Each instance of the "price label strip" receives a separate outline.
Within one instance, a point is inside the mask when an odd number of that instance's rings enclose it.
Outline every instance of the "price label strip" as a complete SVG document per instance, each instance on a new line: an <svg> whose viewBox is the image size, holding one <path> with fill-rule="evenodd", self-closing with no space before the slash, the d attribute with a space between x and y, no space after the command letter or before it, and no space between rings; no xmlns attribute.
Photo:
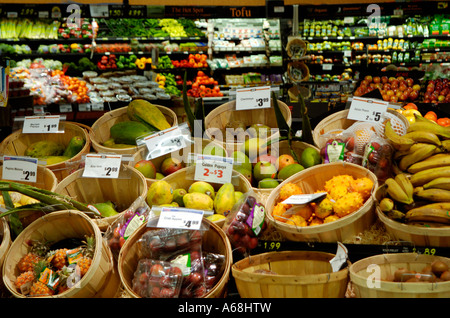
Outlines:
<svg viewBox="0 0 450 318"><path fill-rule="evenodd" d="M178 126L176 127L172 127L162 131L153 134L143 138L143 141L147 147L149 152L147 156L147 160L153 159L172 152L187 147L181 130Z"/></svg>
<svg viewBox="0 0 450 318"><path fill-rule="evenodd" d="M194 180L201 181L224 184L227 183L231 183L233 169L233 165L234 161L233 158L229 158L218 156L196 154L194 159L196 164L195 169Z"/></svg>
<svg viewBox="0 0 450 318"><path fill-rule="evenodd" d="M243 110L254 109L269 108L271 107L270 102L270 98L271 86L261 86L263 87L248 88L236 89L236 110Z"/></svg>
<svg viewBox="0 0 450 318"><path fill-rule="evenodd" d="M2 179L8 180L30 182L37 182L37 171L38 159L36 158L16 156L4 156L3 160Z"/></svg>
<svg viewBox="0 0 450 318"><path fill-rule="evenodd" d="M86 154L85 159L85 167L82 175L83 177L102 178L118 178L120 170L122 159L122 155L116 155L94 154Z"/></svg>
<svg viewBox="0 0 450 318"><path fill-rule="evenodd" d="M387 110L389 102L376 99L372 99L359 97L353 97L348 114L347 118L358 121L375 122L379 122L383 119L383 115Z"/></svg>
<svg viewBox="0 0 450 318"><path fill-rule="evenodd" d="M22 131L24 133L59 133L59 128L60 116L25 116Z"/></svg>
<svg viewBox="0 0 450 318"><path fill-rule="evenodd" d="M162 207L157 224L157 227L164 228L168 228L187 229L196 230L200 229L204 213L204 211L200 210L191 209L183 208L178 208Z"/></svg>

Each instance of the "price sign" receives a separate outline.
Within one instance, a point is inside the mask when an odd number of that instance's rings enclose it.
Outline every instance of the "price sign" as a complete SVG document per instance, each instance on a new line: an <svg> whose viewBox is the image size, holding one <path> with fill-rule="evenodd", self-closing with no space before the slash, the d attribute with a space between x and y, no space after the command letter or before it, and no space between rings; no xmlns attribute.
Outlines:
<svg viewBox="0 0 450 318"><path fill-rule="evenodd" d="M9 180L31 182L36 182L37 178L37 169L38 159L36 158L25 157L15 156L3 156L3 162L2 179Z"/></svg>
<svg viewBox="0 0 450 318"><path fill-rule="evenodd" d="M389 102L376 99L372 99L359 97L353 97L347 118L352 120L372 122L379 122L383 119L383 114L386 112Z"/></svg>
<svg viewBox="0 0 450 318"><path fill-rule="evenodd" d="M22 131L24 133L58 133L59 124L60 120L60 116L25 116Z"/></svg>
<svg viewBox="0 0 450 318"><path fill-rule="evenodd" d="M234 158L229 158L218 156L196 154L195 161L196 162L194 179L200 181L210 182L223 184L231 182L233 167Z"/></svg>
<svg viewBox="0 0 450 318"><path fill-rule="evenodd" d="M178 126L176 127L172 127L162 131L153 134L142 139L146 145L150 153L147 155L147 159L151 159L159 157L163 155L186 147L183 135L181 130Z"/></svg>
<svg viewBox="0 0 450 318"><path fill-rule="evenodd" d="M264 86L262 87L248 88L236 89L236 110L258 109L263 108L270 108L270 98L271 86Z"/></svg>
<svg viewBox="0 0 450 318"><path fill-rule="evenodd" d="M87 154L85 158L85 166L82 177L105 178L117 178L120 171L120 167L122 159L122 155L115 155L93 154Z"/></svg>
<svg viewBox="0 0 450 318"><path fill-rule="evenodd" d="M320 193L312 194L304 194L292 195L281 203L285 204L302 205L317 201L323 199L326 195L325 191Z"/></svg>
<svg viewBox="0 0 450 318"><path fill-rule="evenodd" d="M158 222L156 227L165 228L190 229L195 230L200 228L204 214L204 210L199 210L183 208L175 208L163 207L160 213Z"/></svg>

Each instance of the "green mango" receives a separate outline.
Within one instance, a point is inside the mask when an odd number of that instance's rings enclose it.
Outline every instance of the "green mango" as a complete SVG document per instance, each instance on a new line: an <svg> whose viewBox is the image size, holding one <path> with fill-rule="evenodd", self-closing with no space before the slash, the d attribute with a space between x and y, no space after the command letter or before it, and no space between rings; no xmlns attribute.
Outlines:
<svg viewBox="0 0 450 318"><path fill-rule="evenodd" d="M118 213L115 208L115 204L110 201L109 201L102 203L98 203L92 204L100 213L102 217L109 217L117 215Z"/></svg>
<svg viewBox="0 0 450 318"><path fill-rule="evenodd" d="M136 139L143 136L147 135L154 131L149 128L144 124L140 122L134 121L125 121L123 122L119 122L110 127L110 133L112 139L113 139L115 144L119 144L136 145Z"/></svg>
<svg viewBox="0 0 450 318"><path fill-rule="evenodd" d="M85 140L82 136L75 136L71 138L71 139L63 154L63 156L65 156L71 158L75 156L82 150L84 146L86 141Z"/></svg>

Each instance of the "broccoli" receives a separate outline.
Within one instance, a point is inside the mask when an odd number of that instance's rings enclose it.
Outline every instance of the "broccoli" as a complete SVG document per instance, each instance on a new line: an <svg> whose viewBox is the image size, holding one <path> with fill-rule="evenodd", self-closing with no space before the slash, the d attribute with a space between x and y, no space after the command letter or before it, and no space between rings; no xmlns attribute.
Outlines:
<svg viewBox="0 0 450 318"><path fill-rule="evenodd" d="M88 58L86 57L82 57L78 62L79 69L83 71L88 70L95 70L96 68L95 64Z"/></svg>

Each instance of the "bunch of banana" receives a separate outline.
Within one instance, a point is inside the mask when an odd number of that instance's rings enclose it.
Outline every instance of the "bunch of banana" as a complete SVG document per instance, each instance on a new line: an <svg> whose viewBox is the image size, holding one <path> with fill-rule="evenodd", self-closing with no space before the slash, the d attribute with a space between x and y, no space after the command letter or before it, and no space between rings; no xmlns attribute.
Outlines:
<svg viewBox="0 0 450 318"><path fill-rule="evenodd" d="M450 127L443 127L421 116L416 116L416 121L409 125L406 134L400 135L395 132L388 121L385 126L385 136L396 150L393 156L396 164L396 176L386 180L387 194L394 202L392 208L387 199L380 207L389 217L409 224L416 223L426 223L430 226L445 225L450 226Z"/></svg>

